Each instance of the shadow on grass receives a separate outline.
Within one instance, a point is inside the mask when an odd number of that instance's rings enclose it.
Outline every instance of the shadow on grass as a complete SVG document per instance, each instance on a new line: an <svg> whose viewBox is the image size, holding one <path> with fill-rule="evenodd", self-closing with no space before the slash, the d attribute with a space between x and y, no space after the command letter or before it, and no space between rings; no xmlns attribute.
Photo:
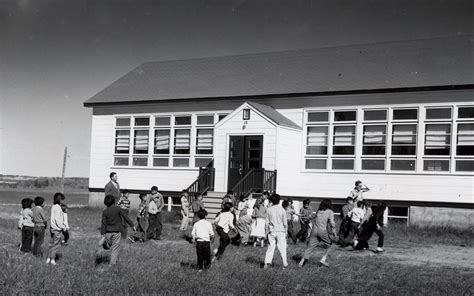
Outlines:
<svg viewBox="0 0 474 296"><path fill-rule="evenodd" d="M96 267L102 265L111 263L110 262L110 256L107 254L103 252L98 251L95 255L95 265Z"/></svg>
<svg viewBox="0 0 474 296"><path fill-rule="evenodd" d="M247 263L258 266L261 268L263 268L265 264L260 259L255 257L250 257L250 256L246 258L245 261Z"/></svg>

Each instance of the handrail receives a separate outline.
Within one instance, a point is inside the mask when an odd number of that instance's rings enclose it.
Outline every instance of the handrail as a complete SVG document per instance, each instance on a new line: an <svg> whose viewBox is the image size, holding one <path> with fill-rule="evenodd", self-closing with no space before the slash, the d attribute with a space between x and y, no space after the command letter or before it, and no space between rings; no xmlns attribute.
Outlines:
<svg viewBox="0 0 474 296"><path fill-rule="evenodd" d="M257 169L253 168L248 172L244 176L232 189L235 194L239 195L243 194L247 196L253 192L262 192L266 190L272 192L276 191L276 171L270 171L263 169Z"/></svg>
<svg viewBox="0 0 474 296"><path fill-rule="evenodd" d="M200 170L200 173L196 180L186 189L189 195L190 196L194 196L201 195L205 194L208 190L212 190L214 187L214 172L215 172L214 168L210 167L206 167L206 168Z"/></svg>

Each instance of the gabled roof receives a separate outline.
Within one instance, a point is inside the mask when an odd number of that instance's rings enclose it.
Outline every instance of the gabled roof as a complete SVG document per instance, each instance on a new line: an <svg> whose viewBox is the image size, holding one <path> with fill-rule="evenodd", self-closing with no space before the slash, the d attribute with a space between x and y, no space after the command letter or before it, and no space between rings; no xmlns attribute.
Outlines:
<svg viewBox="0 0 474 296"><path fill-rule="evenodd" d="M300 129L302 128L273 108L267 105L265 105L253 102L246 102L246 103L254 108L276 124L280 126L282 126L296 129Z"/></svg>
<svg viewBox="0 0 474 296"><path fill-rule="evenodd" d="M393 42L277 52L184 60L144 63L128 73L85 102L85 106L114 103L206 98L250 97L264 95L302 94L347 91L466 85L474 85L474 77L472 36L455 37Z"/></svg>

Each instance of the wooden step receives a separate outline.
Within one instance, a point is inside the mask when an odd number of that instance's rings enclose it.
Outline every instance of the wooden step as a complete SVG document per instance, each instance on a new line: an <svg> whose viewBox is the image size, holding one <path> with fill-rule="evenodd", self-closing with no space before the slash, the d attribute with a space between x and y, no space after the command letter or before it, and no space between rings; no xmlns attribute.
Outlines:
<svg viewBox="0 0 474 296"><path fill-rule="evenodd" d="M208 190L206 198L207 197L217 197L222 199L226 194L226 192L219 192L209 191Z"/></svg>

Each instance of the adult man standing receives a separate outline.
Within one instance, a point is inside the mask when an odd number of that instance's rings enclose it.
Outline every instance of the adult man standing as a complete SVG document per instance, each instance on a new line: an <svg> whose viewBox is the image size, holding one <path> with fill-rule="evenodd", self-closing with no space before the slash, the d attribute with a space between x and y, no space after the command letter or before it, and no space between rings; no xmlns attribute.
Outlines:
<svg viewBox="0 0 474 296"><path fill-rule="evenodd" d="M162 219L161 212L164 206L164 199L162 195L158 191L158 187L156 186L152 186L151 189L151 200L155 202L156 208L156 219L155 223L156 227L156 233L155 237L156 241L161 239L162 229L163 228L162 223Z"/></svg>
<svg viewBox="0 0 474 296"><path fill-rule="evenodd" d="M105 195L105 196L110 195L114 197L116 202L120 199L121 196L119 183L117 182L118 178L117 173L113 172L109 173L110 181L106 184L104 189Z"/></svg>
<svg viewBox="0 0 474 296"><path fill-rule="evenodd" d="M287 215L285 210L279 204L280 200L280 196L275 193L270 196L270 201L272 205L267 209L266 222L266 233L268 234L268 238L269 244L266 252L265 259L265 263L264 268L266 268L272 263L275 247L277 247L281 255L284 269L288 266L287 259L287 246L286 237L288 229L287 219Z"/></svg>

